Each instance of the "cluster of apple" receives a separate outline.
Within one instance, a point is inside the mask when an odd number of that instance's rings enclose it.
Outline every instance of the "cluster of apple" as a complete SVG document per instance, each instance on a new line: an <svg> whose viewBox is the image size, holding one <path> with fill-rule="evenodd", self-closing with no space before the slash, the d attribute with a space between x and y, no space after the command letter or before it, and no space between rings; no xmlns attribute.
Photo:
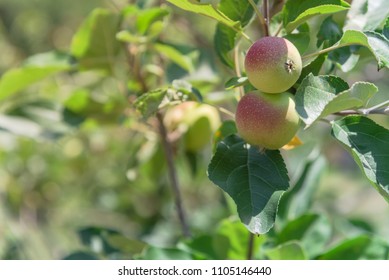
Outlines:
<svg viewBox="0 0 389 280"><path fill-rule="evenodd" d="M236 124L238 132L243 139L249 144L263 148L270 149L278 149L290 142L297 132L299 125L299 117L295 108L294 96L287 91L295 84L301 74L302 66L301 57L298 50L291 42L286 39L278 37L264 37L252 44L247 53L245 59L245 67L247 76L250 82L257 90L246 94L241 98L237 106L236 115Z"/></svg>

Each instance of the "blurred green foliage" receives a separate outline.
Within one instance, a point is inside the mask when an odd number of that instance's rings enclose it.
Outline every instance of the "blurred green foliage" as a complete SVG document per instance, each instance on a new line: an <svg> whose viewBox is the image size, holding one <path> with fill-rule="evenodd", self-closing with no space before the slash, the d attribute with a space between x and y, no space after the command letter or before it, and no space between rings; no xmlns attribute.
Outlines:
<svg viewBox="0 0 389 280"><path fill-rule="evenodd" d="M35 65L47 78L26 88L22 87L18 75L11 85L21 86L0 103L0 259L11 259L242 259L246 258L249 233L241 223L236 221L236 210L231 200L208 180L205 171L212 154L212 144L193 155L185 153L182 140L174 142L175 161L184 203L193 235L190 239L182 239L168 179L164 153L160 143L156 125L153 121L141 122L138 115L130 105L142 88L127 65L126 56L118 42L114 43L115 64L110 61L86 64L84 71L75 70L77 59L86 53L98 56L102 53L81 52L74 37L85 19L95 8L103 7L116 12L123 11L131 19L132 13L137 14L124 0L55 0L0 0L0 73L20 67L25 59L35 54L53 51L65 55L66 71L56 75L39 65L42 61L42 55ZM320 126L309 132L303 131L300 136L308 144L285 152L294 196L285 195L280 206L280 218L267 236L254 237L254 257L274 259L285 258L357 258L388 259L389 211L386 203L365 181L351 158L332 141ZM158 1L137 1L137 11L144 16L133 25L130 19L126 24L126 30L136 29L145 40L159 40L154 50L163 54L159 58L149 55L141 69L153 74L150 83L165 85L183 77L202 93L205 101L228 108L235 105L234 91L225 91L222 77L227 71L213 50L212 39L215 24L212 20L200 18L175 9L173 14L145 9ZM134 39L126 33L117 33L120 43ZM63 59L62 55L54 56L51 67ZM155 60L162 60L165 69L159 69ZM348 75L357 77L362 70L358 69ZM382 82L381 90L389 89L387 83ZM318 149L324 152L325 157L318 156ZM284 206L290 207L291 211L282 212ZM108 71L100 71L108 65Z"/></svg>

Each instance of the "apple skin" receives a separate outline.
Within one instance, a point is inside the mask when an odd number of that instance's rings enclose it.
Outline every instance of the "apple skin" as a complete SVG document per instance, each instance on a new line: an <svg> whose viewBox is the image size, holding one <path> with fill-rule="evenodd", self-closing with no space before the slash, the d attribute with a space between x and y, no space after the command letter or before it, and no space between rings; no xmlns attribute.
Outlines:
<svg viewBox="0 0 389 280"><path fill-rule="evenodd" d="M243 139L248 143L252 145L261 147L272 150L279 149L288 143L295 135L299 128L299 117L295 107L293 95L287 92L280 94L268 94L257 91L246 94L242 97L238 104L235 116L236 124L238 132Z"/></svg>
<svg viewBox="0 0 389 280"><path fill-rule="evenodd" d="M251 84L259 90L268 93L280 93L285 91L292 87L298 79L301 73L302 67L302 62L300 54L296 47L288 40L280 37L263 37L254 43L249 49L245 57L245 65L246 73Z"/></svg>

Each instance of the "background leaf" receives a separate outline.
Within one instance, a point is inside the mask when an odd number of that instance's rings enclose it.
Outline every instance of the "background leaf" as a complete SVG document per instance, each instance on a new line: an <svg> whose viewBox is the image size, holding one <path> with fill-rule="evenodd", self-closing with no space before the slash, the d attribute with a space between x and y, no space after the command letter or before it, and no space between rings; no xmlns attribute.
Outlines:
<svg viewBox="0 0 389 280"><path fill-rule="evenodd" d="M284 6L283 10L284 18L283 23L285 28L288 33L292 31L310 18L317 15L330 14L335 13L349 9L349 4L342 0L312 0L308 1L302 0L288 0Z"/></svg>
<svg viewBox="0 0 389 280"><path fill-rule="evenodd" d="M332 123L332 135L339 141L346 146L348 151L350 152L361 169L370 182L389 203L389 174L388 170L389 154L389 131L368 118L363 116L349 116Z"/></svg>
<svg viewBox="0 0 389 280"><path fill-rule="evenodd" d="M234 200L237 206L240 219L253 234L262 234L267 232L273 227L280 198L283 193L289 187L287 171L279 150L266 150L261 152L257 148L248 146L242 139L235 135L230 135L218 144L216 151L208 168L208 178L213 182L229 194Z"/></svg>
<svg viewBox="0 0 389 280"><path fill-rule="evenodd" d="M230 259L243 260L247 258L247 250L251 233L247 231L246 227L239 221L237 220L226 219L221 222L213 238L213 246L217 254L219 259ZM266 237L261 235L260 237L254 236L253 255L255 255L258 251L260 246L264 241Z"/></svg>
<svg viewBox="0 0 389 280"><path fill-rule="evenodd" d="M278 244L283 244L283 243L295 240L299 242L309 258L311 258L319 254L324 249L326 245L329 241L331 237L331 228L330 224L328 220L325 216L321 216L316 214L305 214L291 221L278 233L277 240Z"/></svg>
<svg viewBox="0 0 389 280"><path fill-rule="evenodd" d="M146 34L146 33L153 23L157 21L162 19L169 14L169 10L167 8L155 7L156 8L152 8L145 10L140 11L137 15L136 23L136 27L139 33L142 35Z"/></svg>
<svg viewBox="0 0 389 280"><path fill-rule="evenodd" d="M78 59L81 69L102 69L110 71L112 66L113 60L118 52L119 50L119 43L116 39L116 35L119 30L121 18L120 15L114 13L108 10L100 8L96 8L85 20L77 32L73 37L71 45L71 53Z"/></svg>
<svg viewBox="0 0 389 280"><path fill-rule="evenodd" d="M389 16L389 8L387 0L353 0L350 10L348 12L345 25L344 26L344 30L352 29L362 31L373 31L379 27L382 22Z"/></svg>
<svg viewBox="0 0 389 280"><path fill-rule="evenodd" d="M134 106L140 111L144 118L148 118L149 117L157 112L162 101L165 97L167 90L165 89L159 89L152 91L142 94L141 96L136 99Z"/></svg>
<svg viewBox="0 0 389 280"><path fill-rule="evenodd" d="M186 54L181 53L179 50L170 45L158 43L153 45L156 51L158 52L167 58L174 63L181 67L185 70L189 72L193 71L194 67L192 59Z"/></svg>
<svg viewBox="0 0 389 280"><path fill-rule="evenodd" d="M225 88L228 90L248 84L248 78L246 77L233 77L225 83Z"/></svg>
<svg viewBox="0 0 389 280"><path fill-rule="evenodd" d="M225 25L219 23L216 28L214 38L214 42L216 53L219 57L223 63L230 67L233 67L234 63L230 53L234 48L236 44L237 36L237 32L234 30L225 26ZM218 7L220 11L233 20L240 22L242 28L246 26L250 21L254 14L254 10L248 1L234 0L221 0ZM254 3L262 2L262 0L254 0Z"/></svg>
<svg viewBox="0 0 389 280"><path fill-rule="evenodd" d="M53 51L51 52L34 55L27 59L21 67L9 70L3 74L0 80L0 101L24 89L34 83L57 73L70 70L72 67L70 55Z"/></svg>
<svg viewBox="0 0 389 280"><path fill-rule="evenodd" d="M185 0L167 0L167 1L176 6L184 10L203 15L214 19L221 23L230 27L235 27L239 26L239 24L239 23L232 20L225 15L213 6L211 4L197 3L193 2L195 1ZM237 28L239 31L239 27Z"/></svg>
<svg viewBox="0 0 389 280"><path fill-rule="evenodd" d="M311 207L314 201L313 197L319 185L321 178L326 170L327 166L327 162L323 156L318 156L313 159L307 162L301 175L295 185L282 196L280 204L278 213L278 217L284 220L288 220L295 219L303 214L308 212Z"/></svg>
<svg viewBox="0 0 389 280"><path fill-rule="evenodd" d="M344 241L325 253L319 256L317 259L322 260L356 260L361 258L368 247L371 241L370 236L363 235L355 238Z"/></svg>
<svg viewBox="0 0 389 280"><path fill-rule="evenodd" d="M265 254L270 260L307 260L304 250L299 243L295 241L291 241L280 245L276 247L266 251Z"/></svg>
<svg viewBox="0 0 389 280"><path fill-rule="evenodd" d="M385 67L389 68L389 40L382 35L378 33L374 32L362 32L354 30L346 30L339 42L332 46L332 48L340 48L345 46L356 45L360 45L365 47L369 49L374 56L377 61L378 65L378 70Z"/></svg>

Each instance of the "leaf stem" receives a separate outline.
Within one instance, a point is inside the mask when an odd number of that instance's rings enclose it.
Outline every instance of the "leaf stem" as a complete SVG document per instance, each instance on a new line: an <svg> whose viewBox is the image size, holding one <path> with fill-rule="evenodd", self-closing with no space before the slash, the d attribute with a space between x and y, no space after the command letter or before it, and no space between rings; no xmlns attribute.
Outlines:
<svg viewBox="0 0 389 280"><path fill-rule="evenodd" d="M254 2L253 0L248 0L251 5L253 8L257 16L262 27L262 30L263 34L266 34L266 25L265 20L262 14L258 8L258 7Z"/></svg>
<svg viewBox="0 0 389 280"><path fill-rule="evenodd" d="M235 114L228 110L223 107L221 107L217 106L217 109L221 112L235 119Z"/></svg>
<svg viewBox="0 0 389 280"><path fill-rule="evenodd" d="M335 115L345 116L352 115L362 115L366 116L372 114L376 114L389 115L389 106L385 106L388 104L389 104L389 101L387 101L372 107L371 108L354 110L346 110L335 113Z"/></svg>
<svg viewBox="0 0 389 280"><path fill-rule="evenodd" d="M315 56L317 56L334 50L339 48L351 45L353 44L343 44L341 45L334 45L330 47L320 50L320 51L309 54L302 56L302 58L303 60L310 57Z"/></svg>
<svg viewBox="0 0 389 280"><path fill-rule="evenodd" d="M283 23L281 23L278 28L274 35L272 36L277 37L281 31L283 27Z"/></svg>
<svg viewBox="0 0 389 280"><path fill-rule="evenodd" d="M185 213L184 209L182 205L182 199L180 189L178 183L177 175L174 163L173 156L173 150L171 144L168 139L166 128L163 122L163 118L161 113L157 112L156 114L159 126L159 130L161 139L167 160L169 177L171 182L171 184L175 199L175 203L179 219L183 233L184 237L190 237L191 235L187 222Z"/></svg>

